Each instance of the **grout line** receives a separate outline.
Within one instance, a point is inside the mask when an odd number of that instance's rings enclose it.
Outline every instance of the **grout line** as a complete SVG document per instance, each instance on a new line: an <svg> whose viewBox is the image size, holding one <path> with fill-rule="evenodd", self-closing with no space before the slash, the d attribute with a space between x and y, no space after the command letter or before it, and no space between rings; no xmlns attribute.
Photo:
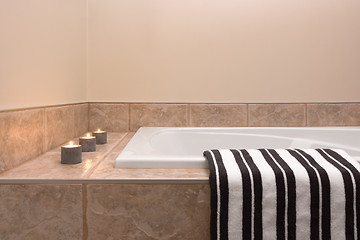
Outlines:
<svg viewBox="0 0 360 240"><path fill-rule="evenodd" d="M115 145L114 143L114 146L106 152L104 154L97 163L92 166L84 176L83 178L89 178L94 172L97 168L106 158L120 143L129 135L129 132L127 132L122 138L121 137Z"/></svg>
<svg viewBox="0 0 360 240"><path fill-rule="evenodd" d="M131 131L131 105L129 102L128 107L128 131Z"/></svg>
<svg viewBox="0 0 360 240"><path fill-rule="evenodd" d="M305 125L307 128L308 124L308 104L305 104Z"/></svg>
<svg viewBox="0 0 360 240"><path fill-rule="evenodd" d="M46 109L43 109L43 113L44 129L43 129L44 131L43 135L44 133L43 146L43 151L42 151L44 154L47 150L47 124Z"/></svg>
<svg viewBox="0 0 360 240"><path fill-rule="evenodd" d="M90 132L90 103L86 103L88 104L88 111L87 112L88 116L88 120L87 123L88 121L87 131Z"/></svg>
<svg viewBox="0 0 360 240"><path fill-rule="evenodd" d="M75 105L71 105L72 109L73 109L73 113L72 116L73 114L73 119L72 124L73 122L72 126L73 124L73 138L75 138L77 134L76 133L76 128L77 128L75 123L76 119L75 112L76 112L75 107L76 109Z"/></svg>
<svg viewBox="0 0 360 240"><path fill-rule="evenodd" d="M249 104L246 104L247 112L246 110L247 118L247 122L246 126L249 127Z"/></svg>
<svg viewBox="0 0 360 240"><path fill-rule="evenodd" d="M190 114L191 116L190 106L191 108L190 104L187 104L187 126L190 127L190 121L191 117Z"/></svg>
<svg viewBox="0 0 360 240"><path fill-rule="evenodd" d="M83 240L87 240L88 238L88 232L87 215L87 184L82 184L82 204L83 222Z"/></svg>
<svg viewBox="0 0 360 240"><path fill-rule="evenodd" d="M151 179L147 178L124 178L118 179L114 178L100 179L0 179L0 185L15 185L34 184L38 184L36 185L42 184L46 185L53 184L67 184L65 185L74 184L209 184L209 179L207 178L190 179L174 178L167 178L162 178Z"/></svg>

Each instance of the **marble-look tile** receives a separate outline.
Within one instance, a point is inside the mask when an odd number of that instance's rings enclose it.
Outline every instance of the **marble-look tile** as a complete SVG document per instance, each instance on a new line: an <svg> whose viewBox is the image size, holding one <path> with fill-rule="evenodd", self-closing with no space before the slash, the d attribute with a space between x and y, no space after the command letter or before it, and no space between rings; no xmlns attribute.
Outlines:
<svg viewBox="0 0 360 240"><path fill-rule="evenodd" d="M236 127L247 126L247 109L246 104L190 104L190 126L197 127Z"/></svg>
<svg viewBox="0 0 360 240"><path fill-rule="evenodd" d="M46 185L28 184L26 185L0 185L0 217L1 221L0 228L0 235L2 240L33 240L46 239L61 240L65 239L70 240L78 240L82 239L82 226L83 222L82 211L82 185Z"/></svg>
<svg viewBox="0 0 360 240"><path fill-rule="evenodd" d="M306 125L306 115L305 111L306 107L305 104L249 104L248 109L249 126L252 127L301 127Z"/></svg>
<svg viewBox="0 0 360 240"><path fill-rule="evenodd" d="M123 184L95 185L91 184L87 186L87 220L89 240L108 239L152 239L210 239L210 189L208 184Z"/></svg>
<svg viewBox="0 0 360 240"><path fill-rule="evenodd" d="M120 132L124 132L128 131L129 127L129 104L107 103L89 103L89 131L93 131L100 128L107 131Z"/></svg>
<svg viewBox="0 0 360 240"><path fill-rule="evenodd" d="M52 107L46 108L46 131L45 135L46 137L46 149L48 150L53 148L75 137L74 122L74 105L65 105L67 106Z"/></svg>
<svg viewBox="0 0 360 240"><path fill-rule="evenodd" d="M308 126L360 126L360 103L345 103L343 104L308 104Z"/></svg>
<svg viewBox="0 0 360 240"><path fill-rule="evenodd" d="M121 144L119 144L113 149L112 153L118 153L122 152L122 151L131 139L135 134L134 132L128 132L130 133L126 133L120 143Z"/></svg>
<svg viewBox="0 0 360 240"><path fill-rule="evenodd" d="M10 169L22 163L39 155L44 152L45 132L44 109L34 109L30 110L2 112L0 112L0 172Z"/></svg>
<svg viewBox="0 0 360 240"><path fill-rule="evenodd" d="M109 139L108 144L102 145L97 145L97 152L82 152L82 163L76 164L61 164L61 148L59 147L55 148L36 158L6 172L0 174L0 179L79 179L88 177L97 166L113 148L119 144L122 138L117 139ZM78 139L73 139L76 144Z"/></svg>
<svg viewBox="0 0 360 240"><path fill-rule="evenodd" d="M130 104L130 131L135 131L139 128L144 126L153 127L183 127L187 126L187 104Z"/></svg>
<svg viewBox="0 0 360 240"><path fill-rule="evenodd" d="M75 135L73 136L77 137L82 135L88 131L88 125L89 121L88 116L88 109L89 111L88 103L83 103L85 104L80 104L74 105L74 125Z"/></svg>

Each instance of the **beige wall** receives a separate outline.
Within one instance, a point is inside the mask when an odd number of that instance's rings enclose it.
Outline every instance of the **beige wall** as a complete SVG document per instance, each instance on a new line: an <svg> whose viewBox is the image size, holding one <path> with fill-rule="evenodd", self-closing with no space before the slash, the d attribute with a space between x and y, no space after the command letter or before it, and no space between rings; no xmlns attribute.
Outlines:
<svg viewBox="0 0 360 240"><path fill-rule="evenodd" d="M0 110L79 102L86 101L86 0L0 0Z"/></svg>
<svg viewBox="0 0 360 240"><path fill-rule="evenodd" d="M360 101L360 1L354 0L337 1L333 0L301 1L271 0L242 0L170 0L89 0L88 100L93 101L218 102L265 102Z"/></svg>
<svg viewBox="0 0 360 240"><path fill-rule="evenodd" d="M334 1L295 1L275 0L271 1L199 0L58 0L0 0L0 110L89 101L172 102L315 102L360 101L360 2L356 0ZM88 21L85 17L88 3ZM88 24L88 40L85 35ZM88 58L86 51L88 41Z"/></svg>

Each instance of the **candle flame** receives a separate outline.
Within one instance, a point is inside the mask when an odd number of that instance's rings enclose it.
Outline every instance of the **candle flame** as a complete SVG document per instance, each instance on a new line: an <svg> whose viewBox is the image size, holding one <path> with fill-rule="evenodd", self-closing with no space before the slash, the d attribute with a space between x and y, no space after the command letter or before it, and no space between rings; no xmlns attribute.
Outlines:
<svg viewBox="0 0 360 240"><path fill-rule="evenodd" d="M70 145L72 146L73 145L73 141L70 141L69 144Z"/></svg>
<svg viewBox="0 0 360 240"><path fill-rule="evenodd" d="M90 137L90 133L88 133L87 132L86 137Z"/></svg>
<svg viewBox="0 0 360 240"><path fill-rule="evenodd" d="M98 129L97 132L100 132L101 130L102 129Z"/></svg>

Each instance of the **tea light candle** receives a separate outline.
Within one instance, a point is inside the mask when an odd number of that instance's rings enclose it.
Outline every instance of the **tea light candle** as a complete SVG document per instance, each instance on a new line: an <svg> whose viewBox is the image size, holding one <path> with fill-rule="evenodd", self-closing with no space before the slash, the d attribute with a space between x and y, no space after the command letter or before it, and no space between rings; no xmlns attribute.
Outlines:
<svg viewBox="0 0 360 240"><path fill-rule="evenodd" d="M74 164L81 163L82 161L82 146L80 145L74 145L72 141L70 141L69 145L62 146L61 149L61 163L64 164Z"/></svg>
<svg viewBox="0 0 360 240"><path fill-rule="evenodd" d="M107 142L107 132L105 131L100 130L102 129L98 129L98 130L93 132L93 134L96 138L96 144L106 144Z"/></svg>
<svg viewBox="0 0 360 240"><path fill-rule="evenodd" d="M79 139L79 143L82 147L82 151L85 152L92 152L96 151L96 137L92 136L90 136L90 133L87 133L85 137L80 137Z"/></svg>

